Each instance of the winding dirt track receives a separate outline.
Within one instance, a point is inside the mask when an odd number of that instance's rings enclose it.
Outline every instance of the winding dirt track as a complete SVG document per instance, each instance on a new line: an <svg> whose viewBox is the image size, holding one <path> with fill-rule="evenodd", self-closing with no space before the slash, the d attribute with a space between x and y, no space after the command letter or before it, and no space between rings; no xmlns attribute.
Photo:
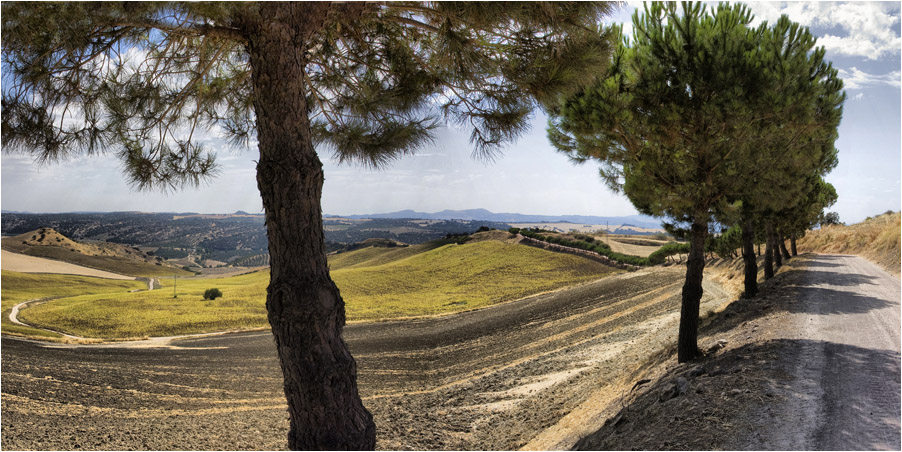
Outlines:
<svg viewBox="0 0 902 452"><path fill-rule="evenodd" d="M345 337L358 361L360 392L376 420L379 449L516 449L530 442L530 447L563 448L575 443L579 432L556 424L589 399L594 404L613 401L628 374L654 352L675 343L683 269L656 268L607 278L585 285L479 310L440 318L346 326ZM257 332L188 339L142 349L47 344L2 338L2 441L4 449L281 449L286 446L287 420L278 365L270 334ZM702 303L703 313L728 299L716 285L709 284Z"/></svg>

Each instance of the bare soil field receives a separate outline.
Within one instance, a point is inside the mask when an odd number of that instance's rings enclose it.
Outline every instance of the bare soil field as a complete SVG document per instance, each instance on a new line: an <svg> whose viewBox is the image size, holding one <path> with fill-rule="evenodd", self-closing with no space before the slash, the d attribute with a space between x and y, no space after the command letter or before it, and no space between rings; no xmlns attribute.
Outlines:
<svg viewBox="0 0 902 452"><path fill-rule="evenodd" d="M655 268L610 277L586 284L475 311L430 319L348 325L344 334L358 363L360 392L377 423L378 449L466 449L569 448L583 435L595 430L610 412L604 410L630 389L632 375L656 353L665 353L675 345L683 268ZM257 332L182 340L151 348L51 345L3 337L2 442L6 449L284 449L288 422L281 387L281 377L270 333ZM714 284L707 284L702 313L722 306L730 298Z"/></svg>
<svg viewBox="0 0 902 452"><path fill-rule="evenodd" d="M112 279L133 280L137 278L131 276L127 276L73 264L56 260L48 259L16 253L5 250L0 250L0 260L3 270L7 270L25 273L44 273L67 274L98 277Z"/></svg>
<svg viewBox="0 0 902 452"><path fill-rule="evenodd" d="M627 239L622 239L617 237L603 236L596 236L597 239L609 245L612 251L624 254L642 257L647 257L654 252L658 250L661 246L647 246L624 243ZM660 244L663 245L665 241Z"/></svg>

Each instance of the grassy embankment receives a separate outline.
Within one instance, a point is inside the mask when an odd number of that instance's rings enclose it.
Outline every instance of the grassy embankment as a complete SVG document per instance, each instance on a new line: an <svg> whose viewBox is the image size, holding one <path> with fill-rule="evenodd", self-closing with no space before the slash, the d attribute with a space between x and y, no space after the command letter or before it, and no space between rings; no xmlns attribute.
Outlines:
<svg viewBox="0 0 902 452"><path fill-rule="evenodd" d="M126 293L130 290L146 288L146 283L132 280L116 280L83 276L48 274L30 274L7 271L1 271L0 276L0 284L2 288L0 295L0 309L2 316L0 323L3 333L28 336L37 336L51 338L57 338L61 335L46 331L14 324L8 319L12 307L19 303L30 300L44 298L70 297L75 295L96 294L114 294L118 296Z"/></svg>
<svg viewBox="0 0 902 452"><path fill-rule="evenodd" d="M363 321L444 314L483 307L537 293L592 280L616 270L592 260L509 243L487 241L462 245L427 244L402 248L366 248L334 256L330 260L332 275L345 298L348 321ZM84 337L113 338L172 335L238 329L267 327L264 303L268 272L264 271L230 278L187 280L178 280L178 299L167 289L129 294L77 296L35 306L20 313L20 318L29 323L51 327ZM218 287L225 295L213 302L201 299L205 289Z"/></svg>
<svg viewBox="0 0 902 452"><path fill-rule="evenodd" d="M848 254L858 255L868 259L895 275L900 276L900 255L902 251L900 244L900 228L902 224L899 212L880 215L866 220L860 223L847 226L843 225L835 225L827 226L815 231L808 231L805 237L798 240L799 253L806 252Z"/></svg>

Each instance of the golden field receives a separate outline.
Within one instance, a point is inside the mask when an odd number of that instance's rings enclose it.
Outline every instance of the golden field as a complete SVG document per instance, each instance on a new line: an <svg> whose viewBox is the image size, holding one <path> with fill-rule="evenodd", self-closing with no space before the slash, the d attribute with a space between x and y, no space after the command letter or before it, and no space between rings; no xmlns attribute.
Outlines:
<svg viewBox="0 0 902 452"><path fill-rule="evenodd" d="M369 321L445 314L478 308L597 279L617 270L592 260L494 240L461 245L433 243L400 248L367 248L331 256L332 276L342 293L349 321ZM213 279L178 279L176 299L167 278L167 288L133 293L111 293L73 296L30 307L20 312L19 318L26 323L58 329L77 336L112 339L160 336L266 327L265 292L269 277L268 271L261 271L244 275ZM221 289L224 296L215 300L203 300L203 291L213 287Z"/></svg>

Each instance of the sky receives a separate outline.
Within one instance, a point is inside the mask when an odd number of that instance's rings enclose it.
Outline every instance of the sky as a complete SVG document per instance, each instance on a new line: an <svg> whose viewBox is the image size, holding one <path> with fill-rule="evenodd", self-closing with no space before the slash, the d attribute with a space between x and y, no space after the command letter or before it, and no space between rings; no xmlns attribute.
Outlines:
<svg viewBox="0 0 902 452"><path fill-rule="evenodd" d="M593 163L574 165L548 143L545 132L546 117L537 111L531 119L531 131L506 147L491 163L472 158L468 130L449 126L438 130L435 143L380 170L337 163L328 151L319 153L324 165L323 213L339 215L381 213L409 209L428 212L482 208L492 211L544 215L587 215L616 216L637 214L628 200L604 186ZM842 221L853 223L888 210L901 210L900 174L902 170L902 117L900 11L900 2L754 2L749 5L757 20L775 21L782 14L811 29L844 80L847 96L838 141L839 165L826 179L836 187L840 199L830 210L838 212ZM3 210L36 212L123 211L225 213L241 210L253 213L263 212L255 178L256 149L232 149L214 132L205 137L206 144L217 151L221 170L218 177L196 189L190 187L174 193L136 192L125 182L119 162L112 156L81 157L58 164L36 166L29 156L3 153L0 162L0 206ZM631 31L630 15L642 3L629 1L609 22L623 23L626 33Z"/></svg>

